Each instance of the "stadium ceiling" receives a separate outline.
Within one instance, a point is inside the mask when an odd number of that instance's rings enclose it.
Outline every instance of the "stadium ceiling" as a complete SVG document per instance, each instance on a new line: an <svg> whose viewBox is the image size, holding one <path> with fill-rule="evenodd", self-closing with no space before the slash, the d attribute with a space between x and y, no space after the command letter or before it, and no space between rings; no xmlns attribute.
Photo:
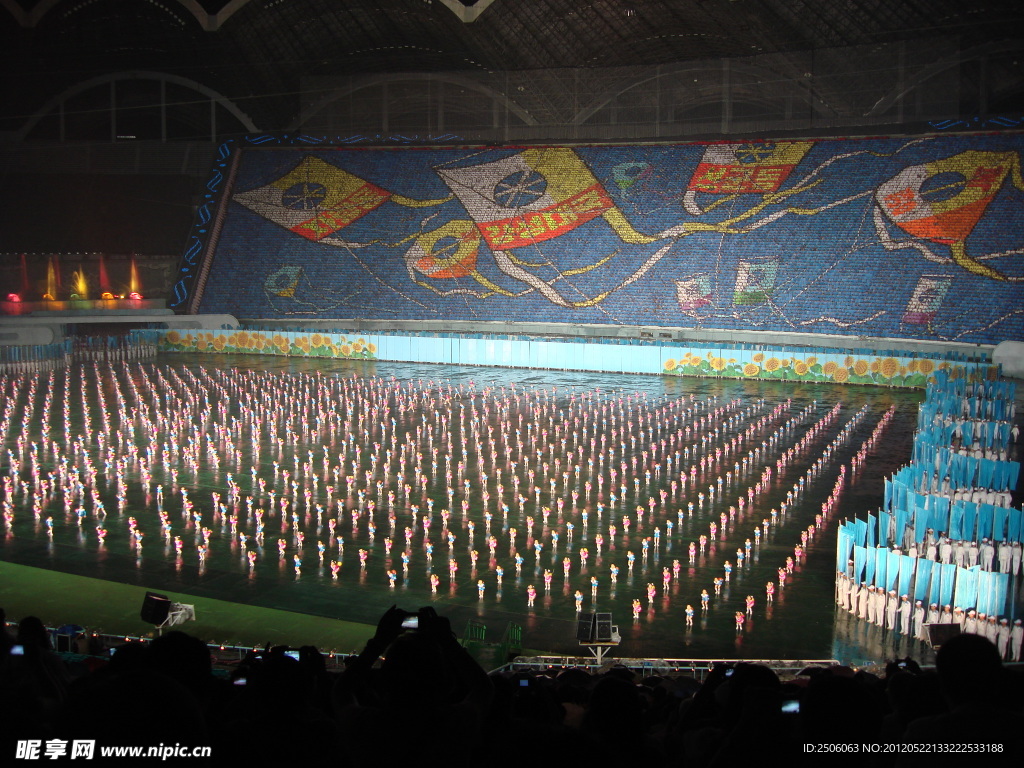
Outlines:
<svg viewBox="0 0 1024 768"><path fill-rule="evenodd" d="M11 130L55 97L85 81L132 70L155 72L193 82L242 106L262 128L281 128L295 118L308 79L386 73L493 72L577 68L651 67L686 62L856 48L869 51L912 42L918 52L932 41L945 50L971 51L989 47L1004 53L985 76L1013 94L1024 93L1016 52L1023 51L1024 3L1019 0L569 0L19 0L0 0L0 38L5 100L0 112L0 129ZM842 56L822 57L817 66L839 69L853 65Z"/></svg>

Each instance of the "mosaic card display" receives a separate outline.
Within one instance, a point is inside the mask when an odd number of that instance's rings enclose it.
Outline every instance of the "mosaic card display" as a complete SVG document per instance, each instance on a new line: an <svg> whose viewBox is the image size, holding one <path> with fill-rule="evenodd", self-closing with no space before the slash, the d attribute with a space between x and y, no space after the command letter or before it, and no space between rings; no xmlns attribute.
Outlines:
<svg viewBox="0 0 1024 768"><path fill-rule="evenodd" d="M283 138L223 148L219 176L185 258L174 301L207 311L261 319L343 318L538 321L819 333L988 343L1024 338L1024 187L1020 167L1021 136L1002 135L633 146L356 149L288 144Z"/></svg>

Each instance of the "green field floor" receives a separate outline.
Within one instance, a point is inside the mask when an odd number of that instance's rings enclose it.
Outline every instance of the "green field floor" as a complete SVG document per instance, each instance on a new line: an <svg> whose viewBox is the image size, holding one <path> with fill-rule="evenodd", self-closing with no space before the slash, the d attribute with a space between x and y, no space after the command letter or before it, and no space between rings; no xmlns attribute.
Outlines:
<svg viewBox="0 0 1024 768"><path fill-rule="evenodd" d="M140 613L147 590L140 587L9 563L0 562L0 604L7 612L8 620L15 622L25 616L36 615L48 626L78 624L91 631L134 638L156 636L155 628L141 620ZM279 610L242 605L221 600L160 591L174 601L195 606L196 621L175 627L211 643L239 646L287 645L292 646L312 645L324 652L357 653L375 631L375 626Z"/></svg>

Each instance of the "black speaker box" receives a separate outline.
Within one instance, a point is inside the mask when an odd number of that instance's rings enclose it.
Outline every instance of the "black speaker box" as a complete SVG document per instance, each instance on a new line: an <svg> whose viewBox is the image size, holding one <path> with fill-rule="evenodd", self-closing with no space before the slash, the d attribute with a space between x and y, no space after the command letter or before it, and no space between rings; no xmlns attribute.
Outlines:
<svg viewBox="0 0 1024 768"><path fill-rule="evenodd" d="M937 648L947 641L961 633L961 629L959 624L942 624L932 623L927 625L929 641L934 648Z"/></svg>
<svg viewBox="0 0 1024 768"><path fill-rule="evenodd" d="M151 592L147 592L140 614L143 621L154 626L160 626L167 619L170 609L171 601L166 596Z"/></svg>

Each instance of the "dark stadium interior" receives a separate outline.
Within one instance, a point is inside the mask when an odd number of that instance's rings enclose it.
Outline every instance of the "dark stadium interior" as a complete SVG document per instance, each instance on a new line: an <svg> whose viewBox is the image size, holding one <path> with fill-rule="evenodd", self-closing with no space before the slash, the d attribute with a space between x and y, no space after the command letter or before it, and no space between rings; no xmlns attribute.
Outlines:
<svg viewBox="0 0 1024 768"><path fill-rule="evenodd" d="M574 765L592 761L711 768L753 760L811 766L1017 765L1024 752L1021 428L1024 348L1024 1L995 0L0 0L0 765L40 760L249 766L261 758L287 765ZM472 207L486 181L493 210Z"/></svg>

